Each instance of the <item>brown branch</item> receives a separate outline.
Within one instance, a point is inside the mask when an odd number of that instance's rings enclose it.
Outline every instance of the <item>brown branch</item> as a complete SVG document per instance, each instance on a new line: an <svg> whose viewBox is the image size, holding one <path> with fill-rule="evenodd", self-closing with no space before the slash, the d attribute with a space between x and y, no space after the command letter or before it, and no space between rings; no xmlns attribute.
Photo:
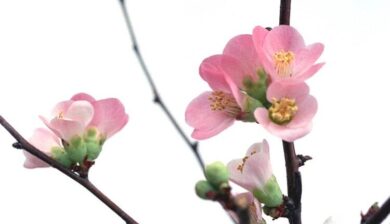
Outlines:
<svg viewBox="0 0 390 224"><path fill-rule="evenodd" d="M32 145L16 131L14 127L12 126L0 115L0 123L13 137L17 142L13 144L14 147L25 150L48 164L52 167L57 169L61 172L75 181L84 187L94 195L107 206L119 216L128 224L138 224L134 219L125 212L105 195L88 180L88 178L84 178L72 171L63 166L55 160L48 156Z"/></svg>
<svg viewBox="0 0 390 224"><path fill-rule="evenodd" d="M123 14L133 47L134 52L145 75L147 79L154 96L154 102L158 104L162 109L179 134L194 154L203 172L204 172L204 163L198 149L198 142L192 142L187 136L177 122L170 111L165 104L163 100L158 91L153 79L145 62L139 47L133 26L132 26L129 13L126 7L125 0L119 0L120 4Z"/></svg>
<svg viewBox="0 0 390 224"><path fill-rule="evenodd" d="M390 212L390 196L381 207L377 209L376 210L373 214L369 215L366 221L362 220L364 224L377 224L382 223L389 214Z"/></svg>

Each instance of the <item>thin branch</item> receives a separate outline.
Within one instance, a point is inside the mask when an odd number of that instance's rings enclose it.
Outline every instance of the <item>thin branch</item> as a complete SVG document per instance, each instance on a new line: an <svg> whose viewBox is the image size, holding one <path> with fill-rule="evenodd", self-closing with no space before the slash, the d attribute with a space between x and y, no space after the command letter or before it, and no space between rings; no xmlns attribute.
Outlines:
<svg viewBox="0 0 390 224"><path fill-rule="evenodd" d="M389 214L390 212L390 196L385 202L375 213L370 216L364 224L378 224L383 222Z"/></svg>
<svg viewBox="0 0 390 224"><path fill-rule="evenodd" d="M282 25L290 25L290 20L291 4L291 0L281 0L280 9L279 24Z"/></svg>
<svg viewBox="0 0 390 224"><path fill-rule="evenodd" d="M48 164L52 167L57 169L61 172L75 181L84 187L94 195L107 206L119 216L128 224L138 224L134 219L125 212L105 195L90 182L87 178L83 178L60 164L60 163L48 156L32 145L25 139L0 115L0 123L13 137L17 142L12 145L15 147L26 151L37 157Z"/></svg>
<svg viewBox="0 0 390 224"><path fill-rule="evenodd" d="M171 122L177 131L188 146L193 152L197 160L203 171L204 171L204 163L198 149L198 142L192 142L187 136L179 125L176 120L163 101L157 89L153 79L144 60L140 50L132 24L130 18L129 13L126 7L125 0L119 0L123 14L131 40L133 44L133 49L135 53L145 75L152 90L154 97L154 102L160 105L162 109L168 117Z"/></svg>

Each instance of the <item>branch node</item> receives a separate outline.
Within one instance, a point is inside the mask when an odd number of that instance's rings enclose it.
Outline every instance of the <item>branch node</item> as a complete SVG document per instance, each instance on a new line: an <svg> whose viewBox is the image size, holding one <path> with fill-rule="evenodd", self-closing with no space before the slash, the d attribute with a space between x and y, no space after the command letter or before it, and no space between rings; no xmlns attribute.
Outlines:
<svg viewBox="0 0 390 224"><path fill-rule="evenodd" d="M306 155L306 156L300 154L298 155L297 156L300 168L302 166L304 166L306 161L314 159L310 156Z"/></svg>
<svg viewBox="0 0 390 224"><path fill-rule="evenodd" d="M159 96L157 95L155 95L153 101L155 102L153 103L161 104L161 100Z"/></svg>
<svg viewBox="0 0 390 224"><path fill-rule="evenodd" d="M20 142L16 142L12 144L12 148L13 147L17 149L23 149L23 147L21 143Z"/></svg>

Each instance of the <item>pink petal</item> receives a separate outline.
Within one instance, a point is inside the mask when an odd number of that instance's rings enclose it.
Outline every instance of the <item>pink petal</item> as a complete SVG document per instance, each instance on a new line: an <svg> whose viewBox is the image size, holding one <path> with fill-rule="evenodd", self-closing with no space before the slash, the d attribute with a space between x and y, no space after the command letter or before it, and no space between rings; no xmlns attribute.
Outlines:
<svg viewBox="0 0 390 224"><path fill-rule="evenodd" d="M230 92L229 87L226 82L224 76L224 72L221 68L221 64L222 58L226 57L227 56L219 55L214 55L203 60L203 61L200 66L199 71L200 75L209 85L213 90L217 90L225 92Z"/></svg>
<svg viewBox="0 0 390 224"><path fill-rule="evenodd" d="M297 79L294 79L294 81L298 82L302 82L306 80L316 73L318 70L322 68L322 66L326 63L318 63L320 64L316 64L312 66L307 70L303 72L298 75L297 74Z"/></svg>
<svg viewBox="0 0 390 224"><path fill-rule="evenodd" d="M268 58L265 54L263 47L264 41L266 36L269 32L268 30L260 26L258 26L254 28L252 36L253 36L253 40L255 48L257 52L259 60L263 66L265 70L269 73L270 73L270 71L274 70L273 65L273 61Z"/></svg>
<svg viewBox="0 0 390 224"><path fill-rule="evenodd" d="M48 127L54 132L61 138L66 141L70 141L71 138L75 136L82 136L82 135L84 131L84 125L76 121L72 120L68 120L56 118L55 118L50 121L50 123Z"/></svg>
<svg viewBox="0 0 390 224"><path fill-rule="evenodd" d="M33 136L29 139L30 143L38 149L40 150L49 156L51 155L51 148L56 146L60 146L60 142L58 137L56 136L51 132L45 129L41 128L34 130ZM26 157L26 159L24 163L24 167L29 168L48 167L49 165L38 158L31 154L26 151L22 151Z"/></svg>
<svg viewBox="0 0 390 224"><path fill-rule="evenodd" d="M272 82L270 86L268 87L267 92L267 99L271 102L273 98L279 99L285 97L291 98L297 100L295 101L299 101L304 98L309 94L309 86L305 83L301 82L301 83L292 84L288 84L279 82Z"/></svg>
<svg viewBox="0 0 390 224"><path fill-rule="evenodd" d="M226 81L228 84L230 88L230 93L233 95L236 102L240 107L243 110L245 108L245 104L246 98L247 96L243 93L242 92L238 87L235 82L234 82L230 76L226 76Z"/></svg>
<svg viewBox="0 0 390 224"><path fill-rule="evenodd" d="M291 142L292 142L302 137L303 137L310 132L312 127L312 123L311 122L303 126L295 128L288 128L272 123L267 127L266 128L270 133L275 135L281 138L286 141Z"/></svg>
<svg viewBox="0 0 390 224"><path fill-rule="evenodd" d="M90 123L93 117L94 113L94 109L91 103L87 101L74 101L69 107L67 111L63 114L64 118L67 119L76 121L81 124L85 127Z"/></svg>
<svg viewBox="0 0 390 224"><path fill-rule="evenodd" d="M310 68L311 68L314 63L315 63L322 53L324 49L324 45L320 43L316 43L308 46L296 52L295 58L294 73L296 73L295 77L296 76L299 77L299 76Z"/></svg>
<svg viewBox="0 0 390 224"><path fill-rule="evenodd" d="M82 100L87 101L91 103L95 101L96 101L93 97L88 94L84 93L77 93L79 94L75 94L71 99L71 100L76 101Z"/></svg>
<svg viewBox="0 0 390 224"><path fill-rule="evenodd" d="M315 98L309 94L302 102L298 102L298 110L291 122L289 122L286 126L290 128L293 128L307 126L307 124L311 123L312 120L317 111L317 102Z"/></svg>
<svg viewBox="0 0 390 224"><path fill-rule="evenodd" d="M247 158L243 167L242 171L237 168L243 164L243 159L239 159L229 162L227 166L229 170L230 180L250 191L252 191L254 188L261 187L267 182L272 175L272 168L270 163L269 150L268 142L264 139L262 143L256 143L251 146L248 150L246 154Z"/></svg>
<svg viewBox="0 0 390 224"><path fill-rule="evenodd" d="M258 80L257 71L262 68L254 45L252 35L244 34L245 35L240 35L233 38L228 42L223 52L224 55L228 55L235 58L239 61L240 66L245 73L240 76L247 75L251 76L254 81Z"/></svg>
<svg viewBox="0 0 390 224"><path fill-rule="evenodd" d="M128 116L125 111L123 104L119 100L115 98L109 98L93 102L94 111L94 115L93 119L90 124L92 126L96 126L99 130L106 138L110 137L120 130L127 124L128 120Z"/></svg>
<svg viewBox="0 0 390 224"><path fill-rule="evenodd" d="M63 115L64 112L68 110L68 108L72 105L74 101L70 100L66 100L68 101L63 101L58 103L54 108L52 111L52 117L58 117L59 115Z"/></svg>
<svg viewBox="0 0 390 224"><path fill-rule="evenodd" d="M250 70L243 66L241 62L235 58L226 55L222 58L221 62L221 66L227 77L228 76L235 84L235 85L242 89L243 89L243 83L244 79L249 78L253 81L257 81L258 79L254 68Z"/></svg>
<svg viewBox="0 0 390 224"><path fill-rule="evenodd" d="M282 50L285 51L291 51L295 53L297 51L305 47L305 45L304 41L302 37L296 29L290 26L285 25L281 25L281 26L276 27L270 31L264 40L263 48L268 56L269 57L273 57L274 53Z"/></svg>
<svg viewBox="0 0 390 224"><path fill-rule="evenodd" d="M212 111L210 108L210 103L209 99L208 99L212 92L204 92L193 100L190 103L187 107L185 115L186 122L194 129L192 137L196 139L205 139L214 136L230 126L234 123L235 118L227 115L224 111Z"/></svg>

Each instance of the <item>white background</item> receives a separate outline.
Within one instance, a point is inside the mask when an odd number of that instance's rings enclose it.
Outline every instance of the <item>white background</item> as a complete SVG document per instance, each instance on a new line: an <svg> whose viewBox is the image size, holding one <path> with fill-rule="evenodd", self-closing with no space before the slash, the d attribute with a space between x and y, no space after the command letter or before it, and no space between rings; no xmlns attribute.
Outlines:
<svg viewBox="0 0 390 224"><path fill-rule="evenodd" d="M48 113L56 102L67 99L77 92L84 91L98 98L116 97L122 100L130 116L128 125L105 144L104 150L90 174L91 180L141 224L162 223L231 223L218 204L198 199L193 190L196 181L204 178L190 150L178 135L160 108L152 102L152 94L133 52L118 2L114 0L0 0L0 113L26 137L30 136L34 128L43 126L37 116ZM311 155L314 159L301 169L303 177L303 223L308 224L322 223L328 217L333 215L338 224L359 223L359 213L376 201L383 202L390 194L389 163L390 90L389 86L390 44L390 17L387 12L390 6L388 0L331 0L325 1L293 0L291 24L301 32L307 43L320 42L325 43L325 51L320 60L326 62L325 67L309 81L312 93L319 101L319 110L314 120L314 130L306 137L295 142L298 153ZM128 6L143 54L163 98L187 134L192 130L184 123L184 112L191 99L209 88L198 75L198 66L205 57L220 53L228 40L237 34L250 33L255 25L276 26L278 22L279 2L268 0L188 0L140 1L128 0ZM118 217L84 189L54 169L28 170L22 167L24 157L21 152L11 147L14 140L0 128L0 223L26 223L55 224L76 223L123 223ZM250 145L265 138L269 141L274 171L285 193L285 174L281 141L257 125L238 123L214 138L201 142L200 150L207 163L220 160L226 163L232 159L242 157ZM277 224L288 223L282 218Z"/></svg>

